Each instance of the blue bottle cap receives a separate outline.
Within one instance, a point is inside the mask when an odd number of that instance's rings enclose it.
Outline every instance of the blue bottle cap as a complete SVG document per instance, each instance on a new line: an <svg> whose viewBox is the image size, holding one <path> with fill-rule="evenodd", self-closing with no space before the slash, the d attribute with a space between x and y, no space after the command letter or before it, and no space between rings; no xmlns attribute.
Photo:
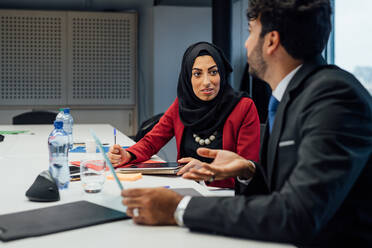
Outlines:
<svg viewBox="0 0 372 248"><path fill-rule="evenodd" d="M65 113L69 114L70 112L70 108L64 108L64 113Z"/></svg>
<svg viewBox="0 0 372 248"><path fill-rule="evenodd" d="M54 121L54 127L57 129L62 129L63 127L63 122L61 121Z"/></svg>

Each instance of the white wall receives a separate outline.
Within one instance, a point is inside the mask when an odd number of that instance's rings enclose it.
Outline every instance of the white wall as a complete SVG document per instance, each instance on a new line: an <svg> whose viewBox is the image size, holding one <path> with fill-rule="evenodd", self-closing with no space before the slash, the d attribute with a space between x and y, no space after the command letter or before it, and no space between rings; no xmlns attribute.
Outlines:
<svg viewBox="0 0 372 248"><path fill-rule="evenodd" d="M177 95L177 85L183 54L189 45L199 41L206 41L211 42L212 36L212 11L210 7L183 7L161 6L155 6L154 9L154 114L164 112L171 104Z"/></svg>

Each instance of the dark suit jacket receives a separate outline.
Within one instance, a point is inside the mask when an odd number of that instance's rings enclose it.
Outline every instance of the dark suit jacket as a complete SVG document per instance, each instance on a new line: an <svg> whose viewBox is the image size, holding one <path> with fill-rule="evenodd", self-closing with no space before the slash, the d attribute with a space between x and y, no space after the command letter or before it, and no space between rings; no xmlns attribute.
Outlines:
<svg viewBox="0 0 372 248"><path fill-rule="evenodd" d="M372 245L372 100L371 96L352 75L334 66L326 66L321 57L305 62L290 82L278 107L272 134L265 132L261 151L261 164L256 165L256 174L247 188L237 184L237 194L242 194L234 197L192 198L185 212L184 224L192 230L209 231L222 234L262 240L291 243L302 246L332 246L340 243L343 248L350 242L354 247Z"/></svg>

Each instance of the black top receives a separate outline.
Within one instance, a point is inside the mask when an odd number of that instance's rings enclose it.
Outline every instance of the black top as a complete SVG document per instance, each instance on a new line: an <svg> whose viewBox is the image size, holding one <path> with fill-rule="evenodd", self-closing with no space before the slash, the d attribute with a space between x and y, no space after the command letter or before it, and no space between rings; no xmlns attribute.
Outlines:
<svg viewBox="0 0 372 248"><path fill-rule="evenodd" d="M200 160L200 161L209 163L213 161L213 159L207 158L202 157L197 154L196 151L199 147L203 147L213 149L222 149L222 129L220 130L216 130L217 132L218 133L214 136L217 138L208 145L205 145L201 146L200 144L196 142L191 129L187 127L185 127L180 147L180 156L181 158L186 157L191 157ZM211 134L204 136L200 136L200 138L204 139L209 137L213 132Z"/></svg>

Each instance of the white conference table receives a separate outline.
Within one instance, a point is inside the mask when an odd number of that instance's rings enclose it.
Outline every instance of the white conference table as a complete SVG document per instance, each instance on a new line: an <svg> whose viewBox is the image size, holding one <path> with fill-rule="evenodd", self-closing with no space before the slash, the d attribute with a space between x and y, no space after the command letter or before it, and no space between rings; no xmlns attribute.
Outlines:
<svg viewBox="0 0 372 248"><path fill-rule="evenodd" d="M103 191L97 194L88 194L83 192L80 181L70 183L69 189L61 192L61 200L53 203L38 203L29 201L24 194L40 172L48 169L48 152L47 141L49 133L53 129L52 125L0 125L0 131L29 130L28 134L6 135L4 141L0 143L0 215L82 200L86 200L121 211L125 211L121 203L120 191L114 181L106 180ZM9 242L0 242L0 247L33 247L44 248L52 246L54 248L79 247L136 247L140 248L155 247L167 248L182 247L204 247L222 248L231 247L293 247L286 245L256 241L194 232L175 226L142 226L134 224L132 220L124 220L37 237L27 238ZM206 196L224 194L224 192L212 192L193 181L183 179L179 177L144 176L140 180L133 182L122 182L124 187L130 188L137 187L154 187L167 185L173 188L193 188ZM113 144L113 127L105 124L75 124L74 129L74 142L83 142L90 137L89 128L93 129L103 143ZM131 145L135 143L122 133L117 132L117 143L123 145ZM70 161L82 159L82 153L72 153L68 156Z"/></svg>

